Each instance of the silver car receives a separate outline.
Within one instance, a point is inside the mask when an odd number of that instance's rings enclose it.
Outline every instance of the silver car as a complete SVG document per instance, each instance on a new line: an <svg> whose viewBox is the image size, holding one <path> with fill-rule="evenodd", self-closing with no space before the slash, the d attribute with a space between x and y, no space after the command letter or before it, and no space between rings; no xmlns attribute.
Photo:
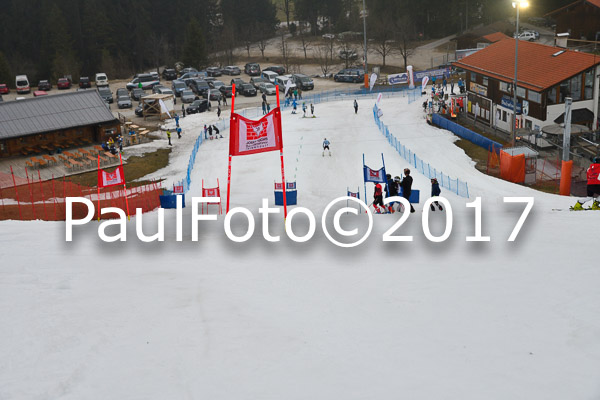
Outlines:
<svg viewBox="0 0 600 400"><path fill-rule="evenodd" d="M269 82L262 82L258 84L258 88L261 92L262 93L269 95L275 95L276 93L276 86Z"/></svg>
<svg viewBox="0 0 600 400"><path fill-rule="evenodd" d="M122 95L117 98L117 102L118 106L119 109L126 108L132 108L132 103L130 98L129 97L129 96Z"/></svg>
<svg viewBox="0 0 600 400"><path fill-rule="evenodd" d="M184 103L191 103L194 101L195 97L195 95L193 91L189 89L188 89L181 91L181 101Z"/></svg>

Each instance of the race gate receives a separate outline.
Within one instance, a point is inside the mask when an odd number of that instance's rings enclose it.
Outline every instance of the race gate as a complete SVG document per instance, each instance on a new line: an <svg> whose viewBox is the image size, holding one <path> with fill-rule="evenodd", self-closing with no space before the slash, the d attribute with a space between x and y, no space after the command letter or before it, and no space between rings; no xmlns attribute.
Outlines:
<svg viewBox="0 0 600 400"><path fill-rule="evenodd" d="M220 200L217 202L212 202L206 203L207 212L208 214L208 207L211 203L212 204L218 205L219 213L220 214L222 214L221 198L220 191L220 186L218 178L217 181L217 187L213 188L205 188L204 185L204 180L202 180L202 197L218 198ZM202 203L202 214L204 214L204 203Z"/></svg>

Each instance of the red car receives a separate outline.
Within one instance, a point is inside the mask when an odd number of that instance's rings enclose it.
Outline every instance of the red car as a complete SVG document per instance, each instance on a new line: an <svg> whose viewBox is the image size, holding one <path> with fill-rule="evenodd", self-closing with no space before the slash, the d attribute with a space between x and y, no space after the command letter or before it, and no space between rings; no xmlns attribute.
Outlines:
<svg viewBox="0 0 600 400"><path fill-rule="evenodd" d="M6 84L0 84L0 94L7 94L11 91L10 90Z"/></svg>
<svg viewBox="0 0 600 400"><path fill-rule="evenodd" d="M48 94L47 93L46 91L38 90L39 91L34 91L33 94L34 97L44 96Z"/></svg>
<svg viewBox="0 0 600 400"><path fill-rule="evenodd" d="M57 84L57 88L60 89L70 89L71 87L71 81L67 78L59 78Z"/></svg>

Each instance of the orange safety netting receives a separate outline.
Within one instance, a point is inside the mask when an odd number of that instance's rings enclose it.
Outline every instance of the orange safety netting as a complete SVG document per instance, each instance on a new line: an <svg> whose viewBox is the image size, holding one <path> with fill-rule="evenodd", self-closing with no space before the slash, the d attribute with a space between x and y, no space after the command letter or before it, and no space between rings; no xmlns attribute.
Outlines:
<svg viewBox="0 0 600 400"><path fill-rule="evenodd" d="M501 149L500 154L500 175L502 179L512 182L517 183L523 183L525 180L525 156L524 154L512 156Z"/></svg>

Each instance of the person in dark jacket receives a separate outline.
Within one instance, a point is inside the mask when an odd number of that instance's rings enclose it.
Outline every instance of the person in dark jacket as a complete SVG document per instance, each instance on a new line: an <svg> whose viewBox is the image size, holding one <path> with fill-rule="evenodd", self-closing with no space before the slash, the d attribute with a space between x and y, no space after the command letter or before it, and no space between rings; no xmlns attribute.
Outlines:
<svg viewBox="0 0 600 400"><path fill-rule="evenodd" d="M358 110L358 104L356 98L354 101L354 106L355 114L357 114Z"/></svg>
<svg viewBox="0 0 600 400"><path fill-rule="evenodd" d="M391 197L396 196L398 195L398 191L397 186L390 174L386 174L387 182L385 190L386 188L386 193L387 197ZM392 203L388 203L387 207L389 212L391 213L395 212L393 207L395 203L396 202L390 202Z"/></svg>
<svg viewBox="0 0 600 400"><path fill-rule="evenodd" d="M431 189L431 195L432 197L439 196L441 192L441 190L439 186L439 184L436 178L432 178L431 181L432 188ZM437 206L440 211L444 211L443 210L442 204L441 206L438 201L435 201L429 205L432 211L435 211L435 206Z"/></svg>
<svg viewBox="0 0 600 400"><path fill-rule="evenodd" d="M410 202L410 198L412 187L413 179L410 175L410 169L406 168L404 171L404 175L405 175L404 179L402 179L401 184L402 192L402 196ZM415 211L414 207L410 203L411 209L411 213L414 213Z"/></svg>

